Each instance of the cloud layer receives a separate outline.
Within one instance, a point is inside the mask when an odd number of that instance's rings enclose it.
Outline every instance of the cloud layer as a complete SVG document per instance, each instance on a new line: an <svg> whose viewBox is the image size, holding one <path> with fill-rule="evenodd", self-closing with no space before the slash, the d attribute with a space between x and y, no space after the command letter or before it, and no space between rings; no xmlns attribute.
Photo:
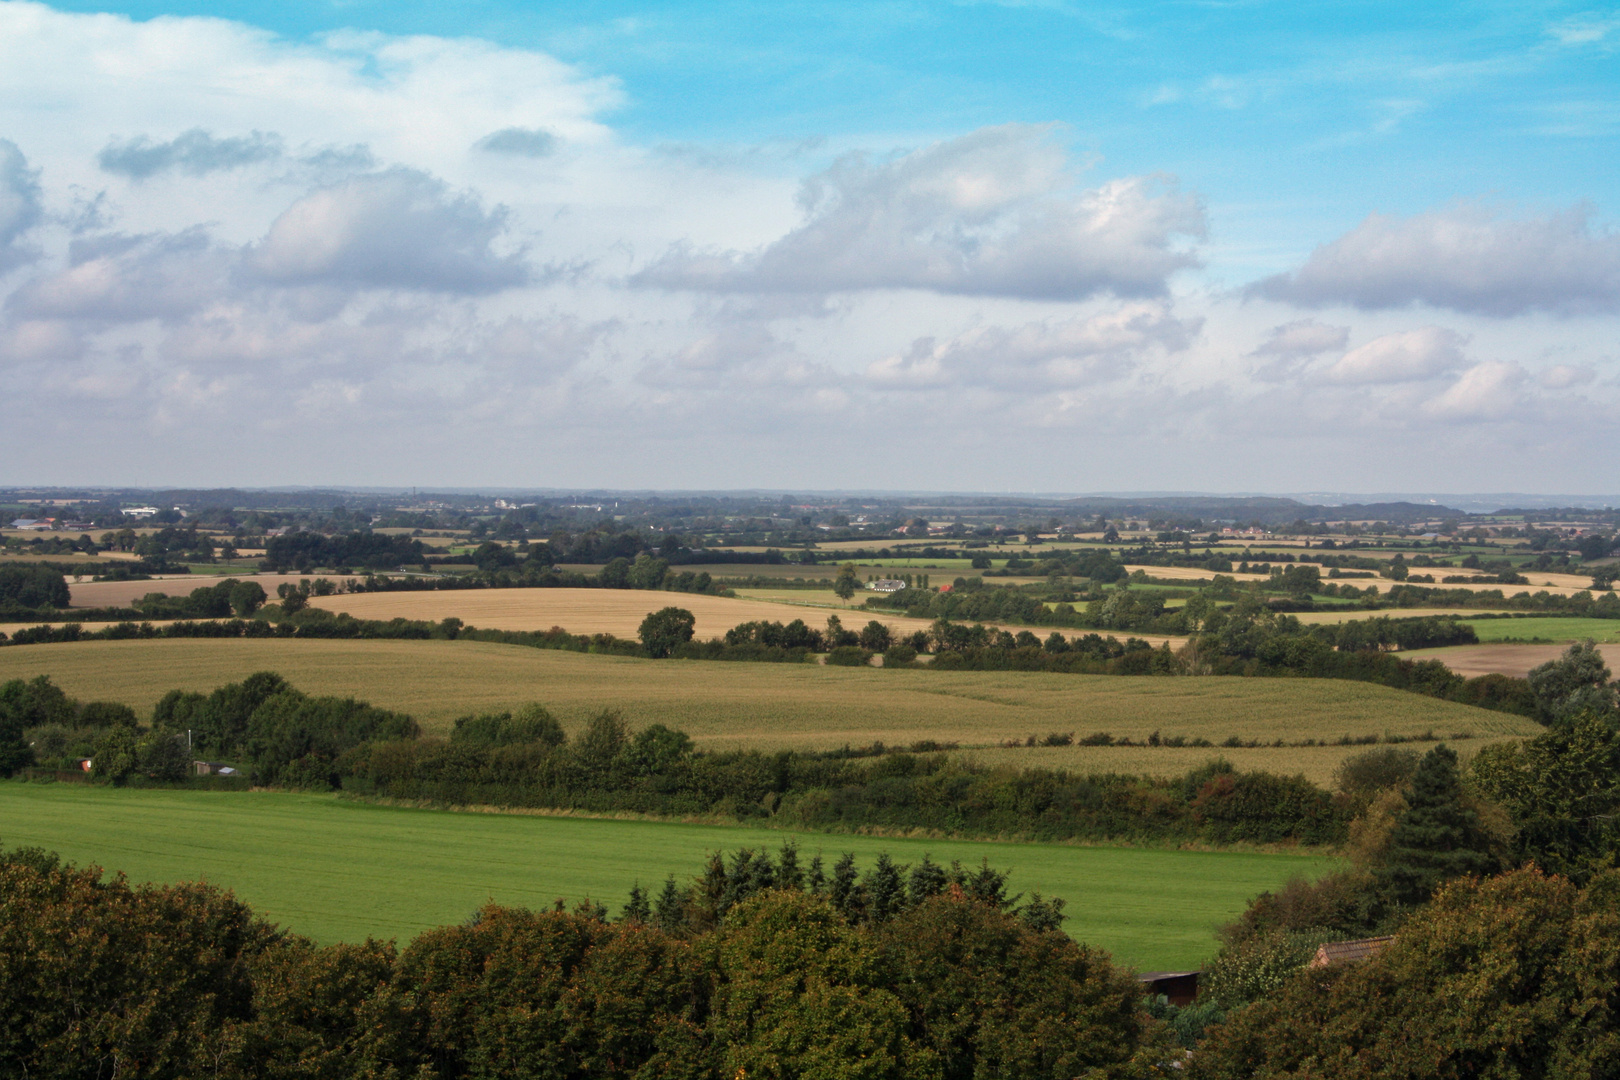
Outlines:
<svg viewBox="0 0 1620 1080"><path fill-rule="evenodd" d="M697 148L641 145L609 122L625 97L612 79L582 73L542 53L470 40L347 34L294 42L222 20L72 15L0 0L0 392L15 403L0 482L394 483L1003 488L1354 486L1353 472L1422 464L1462 477L1553 466L1599 474L1614 451L1620 372L1615 238L1592 209L1513 217L1463 202L1413 217L1375 216L1237 298L1201 267L1229 250L1196 185L1072 152L1065 128L1007 124L926 137L854 134Z"/></svg>

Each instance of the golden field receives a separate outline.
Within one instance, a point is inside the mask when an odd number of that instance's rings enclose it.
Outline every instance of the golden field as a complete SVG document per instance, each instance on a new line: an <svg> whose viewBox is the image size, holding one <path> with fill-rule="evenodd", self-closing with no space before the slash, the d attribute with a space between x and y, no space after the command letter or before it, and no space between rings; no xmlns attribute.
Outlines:
<svg viewBox="0 0 1620 1080"><path fill-rule="evenodd" d="M602 707L619 708L633 727L659 722L688 731L702 746L825 749L883 741L894 746L925 739L984 747L1052 732L1099 732L1143 742L1152 731L1189 738L1302 741L1385 734L1470 733L1475 743L1541 730L1528 720L1365 684L1332 680L1081 676L1044 673L944 672L812 665L640 660L460 641L177 640L0 647L0 680L46 674L80 700L122 700L144 714L170 688L205 691L260 670L276 670L308 693L351 696L414 715L429 732L444 732L456 715L541 702L573 730ZM1230 757L1258 753L1280 770L1323 778L1356 747L1277 750L1068 747L989 753L1046 756L1074 767L1176 773L1219 753Z"/></svg>
<svg viewBox="0 0 1620 1080"><path fill-rule="evenodd" d="M786 604L683 593L607 589L523 588L348 594L312 599L310 604L361 619L404 619L438 621L451 616L478 628L523 631L542 631L558 625L572 633L608 633L634 639L647 614L669 606L684 608L696 616L696 635L701 638L717 637L741 623L762 620L785 622L801 619L816 628L822 627L831 611ZM845 624L856 629L874 618L905 634L928 627L929 621L891 615L852 611Z"/></svg>

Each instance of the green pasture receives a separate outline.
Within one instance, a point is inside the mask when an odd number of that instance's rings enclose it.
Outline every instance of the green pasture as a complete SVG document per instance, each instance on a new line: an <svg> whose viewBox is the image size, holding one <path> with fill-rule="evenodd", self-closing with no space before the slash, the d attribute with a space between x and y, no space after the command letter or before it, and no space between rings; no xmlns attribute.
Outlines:
<svg viewBox="0 0 1620 1080"><path fill-rule="evenodd" d="M1010 844L807 834L735 827L392 808L318 795L119 790L85 785L0 782L0 844L36 845L57 851L70 861L124 872L133 881L174 882L199 879L228 888L272 921L323 942L364 940L368 935L406 940L435 925L461 922L486 901L535 908L589 896L618 912L635 882L656 889L671 872L683 881L699 872L708 852L750 846L776 849L793 834L806 859L819 853L829 865L843 852L854 852L864 867L885 850L905 864L922 858L976 865L984 858L1011 875L1012 892L1037 890L1067 900L1068 932L1143 970L1193 967L1215 950L1215 928L1237 915L1250 898L1297 875L1317 876L1332 868L1334 860L1319 856Z"/></svg>
<svg viewBox="0 0 1620 1080"><path fill-rule="evenodd" d="M1577 641L1589 638L1599 643L1620 643L1620 620L1567 617L1527 617L1520 618L1468 620L1482 643L1517 640L1544 639L1551 642Z"/></svg>

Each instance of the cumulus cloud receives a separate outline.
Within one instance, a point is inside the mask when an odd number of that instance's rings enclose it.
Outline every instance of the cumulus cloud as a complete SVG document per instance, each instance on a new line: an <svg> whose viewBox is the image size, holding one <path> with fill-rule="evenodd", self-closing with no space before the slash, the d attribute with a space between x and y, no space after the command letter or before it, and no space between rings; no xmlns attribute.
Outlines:
<svg viewBox="0 0 1620 1080"><path fill-rule="evenodd" d="M1546 370L1541 375L1539 381L1544 388L1557 390L1574 388L1592 383L1597 377L1596 369L1590 365L1576 365L1560 364Z"/></svg>
<svg viewBox="0 0 1620 1080"><path fill-rule="evenodd" d="M1407 218L1374 213L1348 234L1316 249L1299 269L1259 281L1250 287L1251 294L1308 307L1348 304L1363 309L1399 308L1418 303L1472 313L1504 317L1537 310L1563 314L1620 311L1620 233L1594 228L1592 207L1584 205L1542 217L1507 218L1476 204L1460 204Z"/></svg>
<svg viewBox="0 0 1620 1080"><path fill-rule="evenodd" d="M1324 371L1329 381L1347 384L1383 384L1419 381L1436 377L1464 365L1462 347L1468 339L1448 329L1431 326L1415 330L1384 335L1346 353Z"/></svg>
<svg viewBox="0 0 1620 1080"><path fill-rule="evenodd" d="M1124 376L1149 351L1176 352L1187 349L1199 328L1199 320L1178 320L1162 302L1139 302L1105 313L1067 320L1032 322L1018 327L980 326L941 343L931 336L917 339L906 353L882 358L868 367L868 379L879 388L926 389L957 385L974 385L1010 390L1045 390L1083 386Z"/></svg>
<svg viewBox="0 0 1620 1080"><path fill-rule="evenodd" d="M1293 377L1309 361L1324 353L1343 349L1348 342L1349 328L1322 324L1310 318L1274 327L1263 342L1248 355L1261 362L1255 368L1255 375L1265 381L1279 381Z"/></svg>
<svg viewBox="0 0 1620 1080"><path fill-rule="evenodd" d="M701 250L680 245L636 277L637 284L698 290L824 292L909 287L945 293L1073 300L1107 292L1126 297L1162 296L1170 274L1199 263L1178 240L1203 236L1205 223L1201 205L1162 178L1131 177L1079 192L1063 151L1052 144L1048 128L1009 125L981 130L886 161L852 153L804 183L799 197L805 220L800 227L755 252Z"/></svg>
<svg viewBox="0 0 1620 1080"><path fill-rule="evenodd" d="M37 249L23 245L22 237L43 220L42 197L37 170L31 169L19 148L11 141L0 138L0 276L38 257Z"/></svg>
<svg viewBox="0 0 1620 1080"><path fill-rule="evenodd" d="M97 160L101 170L139 180L173 169L195 177L280 158L284 152L282 140L278 134L253 131L247 136L219 138L200 128L193 128L167 142L156 142L147 136L111 143L98 154Z"/></svg>
<svg viewBox="0 0 1620 1080"><path fill-rule="evenodd" d="M507 227L504 207L486 212L475 195L451 193L443 182L416 170L397 168L314 191L281 214L248 259L248 269L262 280L279 284L326 284L482 295L525 283L531 277L521 253L498 254L493 247Z"/></svg>
<svg viewBox="0 0 1620 1080"><path fill-rule="evenodd" d="M1502 362L1485 362L1469 368L1447 389L1425 405L1425 412L1440 418L1458 420L1501 419L1519 411L1526 403L1523 387L1527 374L1520 365Z"/></svg>
<svg viewBox="0 0 1620 1080"><path fill-rule="evenodd" d="M541 158L551 155L556 149L557 137L547 130L515 127L508 127L487 135L474 144L473 148L492 153L532 158Z"/></svg>
<svg viewBox="0 0 1620 1080"><path fill-rule="evenodd" d="M25 319L74 319L95 322L136 321L150 318L175 319L196 311L224 292L236 260L235 252L215 244L204 229L194 228L175 234L105 234L76 240L69 245L67 266L23 284L8 298L7 307Z"/></svg>

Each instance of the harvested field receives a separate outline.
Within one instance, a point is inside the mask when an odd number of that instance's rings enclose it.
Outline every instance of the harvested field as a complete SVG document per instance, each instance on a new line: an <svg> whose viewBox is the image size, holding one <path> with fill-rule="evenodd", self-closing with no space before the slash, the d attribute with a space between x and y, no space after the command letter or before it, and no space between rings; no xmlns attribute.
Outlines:
<svg viewBox="0 0 1620 1080"><path fill-rule="evenodd" d="M1133 573L1139 570L1151 577L1169 580L1188 581L1190 588L1192 583L1212 581L1217 572L1194 567L1167 567L1127 565L1126 570ZM1260 581L1270 581L1269 575L1257 574L1246 574L1233 572L1222 574L1241 582Z"/></svg>
<svg viewBox="0 0 1620 1080"><path fill-rule="evenodd" d="M149 580L70 583L71 601L73 607L85 608L104 607L125 607L151 593L164 593L171 596L184 596L199 587L216 585L222 579L221 575L181 574L155 577ZM242 573L224 575L240 580L253 580L258 582L270 598L274 600L277 584L292 583L324 576L335 582L343 579L333 575L290 575Z"/></svg>
<svg viewBox="0 0 1620 1080"><path fill-rule="evenodd" d="M1523 678L1533 668L1558 657L1568 648L1566 644L1521 644L1497 643L1412 651L1400 654L1404 658L1415 660L1440 660L1456 673L1468 677L1494 673ZM1620 646L1611 644L1599 648L1612 671L1620 664Z"/></svg>
<svg viewBox="0 0 1620 1080"><path fill-rule="evenodd" d="M452 616L479 628L538 632L556 625L579 634L609 633L633 640L647 614L671 605L690 610L697 619L696 632L700 638L715 637L744 622L763 620L787 622L800 618L819 629L830 612L783 604L692 594L638 590L523 588L490 590L458 590L340 595L312 599L310 604L363 619L409 619L437 621ZM859 626L874 618L906 633L928 628L928 621L863 613Z"/></svg>
<svg viewBox="0 0 1620 1080"><path fill-rule="evenodd" d="M1468 732L1477 739L1534 733L1539 727L1521 718L1370 685L1336 680L1090 676L1004 672L944 672L777 664L641 660L461 641L176 640L20 646L0 648L0 680L46 674L80 700L119 700L145 713L171 688L206 691L264 669L278 671L305 692L356 697L416 716L428 732L444 732L456 715L542 702L572 731L602 707L618 708L635 728L658 721L687 731L703 746L822 749L927 740L993 747L1007 740L1071 732L1081 737L1100 730L1141 742L1153 731L1189 738L1298 741L1369 735Z"/></svg>
<svg viewBox="0 0 1620 1080"><path fill-rule="evenodd" d="M1305 625L1332 624L1384 617L1395 619L1454 616L1464 618L1473 618L1485 614L1495 614L1499 612L1476 609L1442 608L1402 608L1375 610L1348 607L1342 610L1298 613L1293 616ZM1491 623L1485 622L1477 625L1485 626Z"/></svg>
<svg viewBox="0 0 1620 1080"><path fill-rule="evenodd" d="M960 755L990 766L1067 769L1075 772L1136 774L1177 778L1216 759L1223 759L1242 771L1267 771L1279 775L1302 775L1321 787L1333 790L1335 770L1346 757L1367 751L1373 746L1252 747L1181 748L1137 746L1073 746L977 749L960 751ZM1436 728L1434 734L1456 751L1464 765L1484 746L1522 736L1496 735L1460 740L1450 738L1452 732ZM1429 742L1415 742L1405 745L1421 753L1435 745ZM1542 731L1538 724L1532 732L1527 725L1524 735Z"/></svg>

